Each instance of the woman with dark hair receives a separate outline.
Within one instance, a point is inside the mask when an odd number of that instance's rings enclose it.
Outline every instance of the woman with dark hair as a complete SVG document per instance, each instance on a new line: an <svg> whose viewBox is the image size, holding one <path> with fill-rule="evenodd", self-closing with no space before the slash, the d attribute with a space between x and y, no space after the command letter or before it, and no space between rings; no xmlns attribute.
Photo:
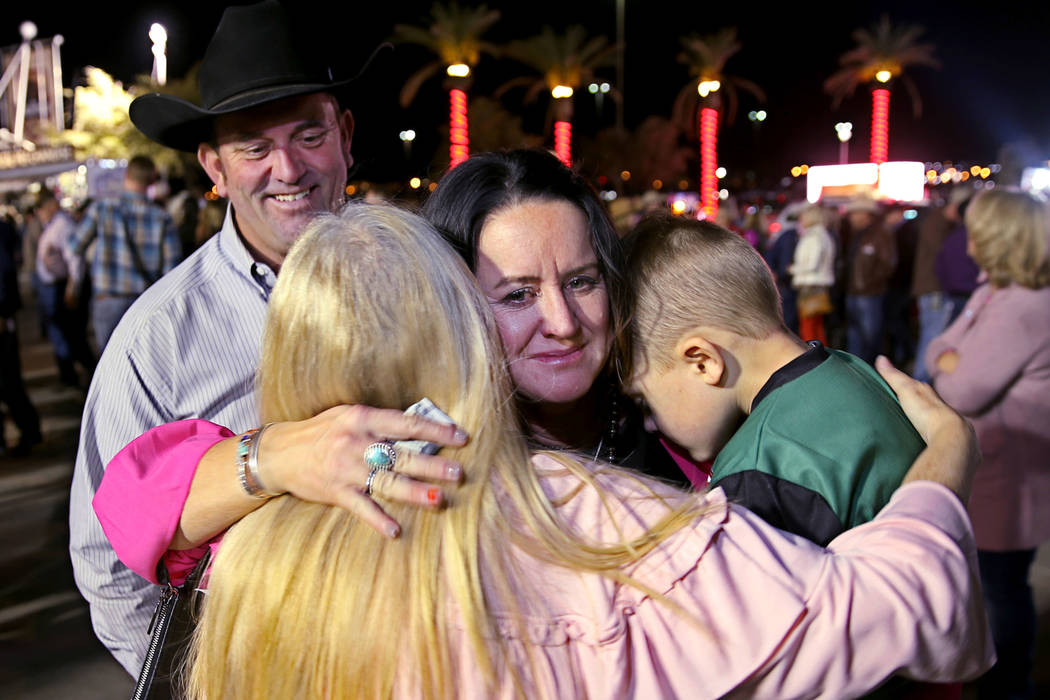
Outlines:
<svg viewBox="0 0 1050 700"><path fill-rule="evenodd" d="M677 476L662 449L638 449L645 441L633 404L623 398L609 360L626 321L626 288L623 276L623 252L617 232L592 188L578 175L545 150L514 150L476 155L449 172L424 205L422 213L460 253L476 277L495 314L522 413L533 441L545 446L581 449L608 461L623 463L664 476Z"/></svg>

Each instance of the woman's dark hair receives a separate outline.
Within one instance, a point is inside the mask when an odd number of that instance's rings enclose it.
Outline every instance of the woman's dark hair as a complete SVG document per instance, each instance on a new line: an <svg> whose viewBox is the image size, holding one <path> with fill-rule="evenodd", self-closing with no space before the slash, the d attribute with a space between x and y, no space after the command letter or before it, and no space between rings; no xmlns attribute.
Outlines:
<svg viewBox="0 0 1050 700"><path fill-rule="evenodd" d="M624 261L622 244L605 208L590 184L551 153L540 149L517 149L483 153L472 156L445 174L422 208L422 214L458 251L472 271L476 271L479 239L484 224L493 213L529 200L566 201L576 206L585 214L593 248L605 282L611 305L612 331L617 344L625 327L627 294L624 275Z"/></svg>

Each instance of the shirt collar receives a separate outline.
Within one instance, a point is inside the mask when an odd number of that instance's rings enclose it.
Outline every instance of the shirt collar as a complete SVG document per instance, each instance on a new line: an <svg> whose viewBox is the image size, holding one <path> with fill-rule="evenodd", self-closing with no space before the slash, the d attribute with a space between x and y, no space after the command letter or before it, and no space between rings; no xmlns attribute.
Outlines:
<svg viewBox="0 0 1050 700"><path fill-rule="evenodd" d="M817 367L829 357L829 353L820 341L812 340L807 343L809 349L774 372L752 400L751 411L754 412L760 402L773 391Z"/></svg>
<svg viewBox="0 0 1050 700"><path fill-rule="evenodd" d="M276 280L276 273L266 264L254 260L243 241L235 223L232 205L228 205L223 225L218 234L220 247L228 254L237 270L243 274L247 275L260 290L264 297L268 299Z"/></svg>

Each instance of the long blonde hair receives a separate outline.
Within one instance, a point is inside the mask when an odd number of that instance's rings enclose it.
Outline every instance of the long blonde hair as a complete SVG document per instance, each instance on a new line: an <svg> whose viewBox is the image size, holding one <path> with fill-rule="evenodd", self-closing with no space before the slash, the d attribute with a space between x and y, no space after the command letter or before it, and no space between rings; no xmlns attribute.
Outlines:
<svg viewBox="0 0 1050 700"><path fill-rule="evenodd" d="M390 541L346 511L285 496L273 499L229 529L214 563L204 610L188 658L187 691L192 698L387 697L408 689L428 698L455 695L454 656L449 634L452 615L471 641L470 655L494 688L511 681L520 691L527 669L505 658L491 612L497 596L504 609L521 610L531 596L528 577L511 566L507 544L516 544L544 560L630 582L620 570L696 516L696 506L676 504L652 530L629 542L596 544L571 533L542 489L519 424L494 322L468 268L431 226L418 216L389 205L350 204L339 214L316 218L292 247L271 298L259 373L262 420L298 420L340 403L402 409L427 395L472 435L466 447L446 452L465 466L465 483L451 491L449 508L431 510L382 501L383 508L402 525L402 537ZM595 484L593 474L571 458L560 460L580 477L581 488Z"/></svg>

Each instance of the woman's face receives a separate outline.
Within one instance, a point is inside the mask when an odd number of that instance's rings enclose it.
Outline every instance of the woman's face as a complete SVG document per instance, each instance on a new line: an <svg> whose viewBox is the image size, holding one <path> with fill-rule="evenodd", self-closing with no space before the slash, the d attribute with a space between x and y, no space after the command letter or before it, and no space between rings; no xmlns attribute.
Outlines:
<svg viewBox="0 0 1050 700"><path fill-rule="evenodd" d="M571 403L587 393L606 362L611 343L609 300L583 211L568 201L533 199L496 211L486 220L480 235L476 271L477 279L494 312L511 373L519 393L531 400L554 403Z"/></svg>

